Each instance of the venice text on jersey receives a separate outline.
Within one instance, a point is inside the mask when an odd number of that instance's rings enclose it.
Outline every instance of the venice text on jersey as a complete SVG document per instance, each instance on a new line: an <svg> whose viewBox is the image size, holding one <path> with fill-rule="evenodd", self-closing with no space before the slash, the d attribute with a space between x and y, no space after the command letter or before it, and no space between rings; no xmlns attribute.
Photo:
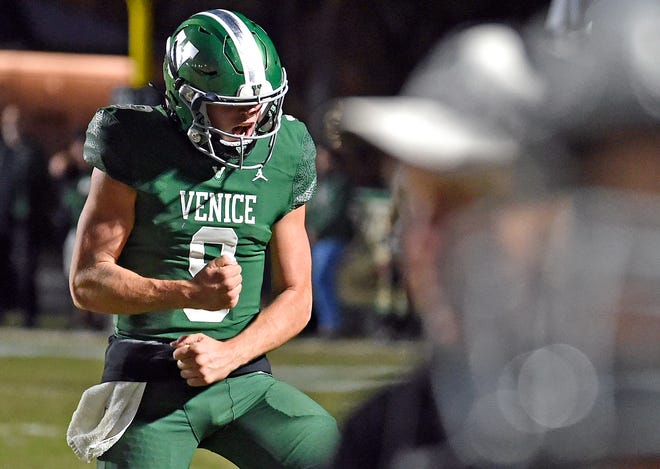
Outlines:
<svg viewBox="0 0 660 469"><path fill-rule="evenodd" d="M180 199L183 219L187 221L191 214L193 219L198 222L215 222L222 223L255 224L254 210L257 200L257 195L188 191L180 190Z"/></svg>

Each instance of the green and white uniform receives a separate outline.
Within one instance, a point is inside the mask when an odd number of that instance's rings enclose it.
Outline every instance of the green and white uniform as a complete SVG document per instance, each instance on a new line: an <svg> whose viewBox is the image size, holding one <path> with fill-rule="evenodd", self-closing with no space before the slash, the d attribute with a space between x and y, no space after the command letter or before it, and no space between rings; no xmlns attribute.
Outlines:
<svg viewBox="0 0 660 469"><path fill-rule="evenodd" d="M212 259L223 254L233 255L242 268L243 286L238 305L229 311L171 310L134 315L118 315L116 321L117 333L121 336L139 339L175 339L183 334L202 332L216 339L225 339L235 336L251 322L259 311L266 248L271 238L271 226L290 211L308 201L316 186L315 146L303 123L293 118L284 117L272 157L263 169L241 170L226 168L194 149L184 134L177 129L162 107L136 106L99 109L89 126L85 148L85 160L115 179L136 189L135 225L118 261L120 265L146 277L162 279L189 279ZM262 161L268 145L264 140L258 142L246 161Z"/></svg>
<svg viewBox="0 0 660 469"><path fill-rule="evenodd" d="M86 160L113 178L137 190L134 227L118 261L120 265L147 277L163 279L190 279L210 260L223 254L232 254L242 267L243 286L239 302L232 310L210 311L179 309L130 315L116 314L116 336L128 342L150 344L167 349L167 343L183 334L202 332L220 341L238 335L259 313L266 248L271 238L271 226L290 211L308 201L315 189L315 146L304 124L290 117L283 118L270 160L262 169L233 169L225 167L195 149L185 135L160 106L113 106L99 110L89 125L85 149ZM206 387L192 388L180 377L170 351L165 350L165 365L173 372L164 379L114 378L109 380L148 381L137 415L121 439L99 458L98 468L188 468L195 450L200 447L221 454L243 468L299 468L320 466L330 458L338 438L336 422L323 408L303 393L265 372L252 372L229 378ZM260 140L244 162L264 160L269 141ZM116 368L121 370L140 358L128 353Z"/></svg>

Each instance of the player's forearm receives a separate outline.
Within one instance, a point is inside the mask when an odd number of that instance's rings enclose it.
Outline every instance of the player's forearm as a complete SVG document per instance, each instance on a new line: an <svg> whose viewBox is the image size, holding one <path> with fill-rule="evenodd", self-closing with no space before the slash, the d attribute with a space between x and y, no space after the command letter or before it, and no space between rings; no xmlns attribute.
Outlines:
<svg viewBox="0 0 660 469"><path fill-rule="evenodd" d="M143 277L131 271L111 263L101 263L75 272L70 279L70 290L75 305L82 309L99 312L117 314L134 314L185 307L189 305L193 287L189 281L161 280Z"/></svg>
<svg viewBox="0 0 660 469"><path fill-rule="evenodd" d="M282 345L300 333L310 320L311 315L312 299L311 290L303 290L287 289L278 295L272 303L261 311L253 323L239 335L225 342L232 346L237 367L242 365L257 357Z"/></svg>

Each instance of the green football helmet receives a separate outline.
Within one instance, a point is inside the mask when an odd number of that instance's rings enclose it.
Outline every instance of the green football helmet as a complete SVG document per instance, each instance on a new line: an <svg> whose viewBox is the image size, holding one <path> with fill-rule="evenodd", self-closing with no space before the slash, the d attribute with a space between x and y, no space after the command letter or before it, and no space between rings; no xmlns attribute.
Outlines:
<svg viewBox="0 0 660 469"><path fill-rule="evenodd" d="M163 64L167 107L178 119L180 125L196 149L227 167L242 169L253 169L262 167L271 156L281 121L283 100L288 88L286 74L272 41L263 29L240 13L216 9L198 13L185 20L167 40L166 56ZM207 106L215 104L253 107L260 105L256 126L249 136L239 128L229 131L218 129L212 125L207 113ZM244 160L259 139L269 139L269 150L264 160L246 165Z"/></svg>

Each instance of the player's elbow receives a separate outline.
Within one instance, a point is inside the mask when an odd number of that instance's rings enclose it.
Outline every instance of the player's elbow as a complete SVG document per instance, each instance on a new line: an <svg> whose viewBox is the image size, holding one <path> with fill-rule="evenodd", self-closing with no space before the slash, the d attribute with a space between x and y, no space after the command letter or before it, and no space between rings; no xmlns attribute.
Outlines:
<svg viewBox="0 0 660 469"><path fill-rule="evenodd" d="M84 310L89 310L88 300L85 294L85 290L75 276L72 276L69 282L69 287L70 293L73 303L75 307Z"/></svg>
<svg viewBox="0 0 660 469"><path fill-rule="evenodd" d="M95 311L98 309L94 299L93 290L90 286L87 276L80 272L72 272L70 276L69 283L70 294L75 307L84 310Z"/></svg>
<svg viewBox="0 0 660 469"><path fill-rule="evenodd" d="M307 325L311 319L312 313L312 307L313 301L311 288L297 287L299 288L290 287L277 295L288 304L287 308L290 313L289 318L289 325L295 330L296 334L302 331Z"/></svg>
<svg viewBox="0 0 660 469"><path fill-rule="evenodd" d="M313 303L313 297L311 287L308 290L302 293L302 297L300 301L300 319L302 323L302 328L304 328L309 322L311 320Z"/></svg>

